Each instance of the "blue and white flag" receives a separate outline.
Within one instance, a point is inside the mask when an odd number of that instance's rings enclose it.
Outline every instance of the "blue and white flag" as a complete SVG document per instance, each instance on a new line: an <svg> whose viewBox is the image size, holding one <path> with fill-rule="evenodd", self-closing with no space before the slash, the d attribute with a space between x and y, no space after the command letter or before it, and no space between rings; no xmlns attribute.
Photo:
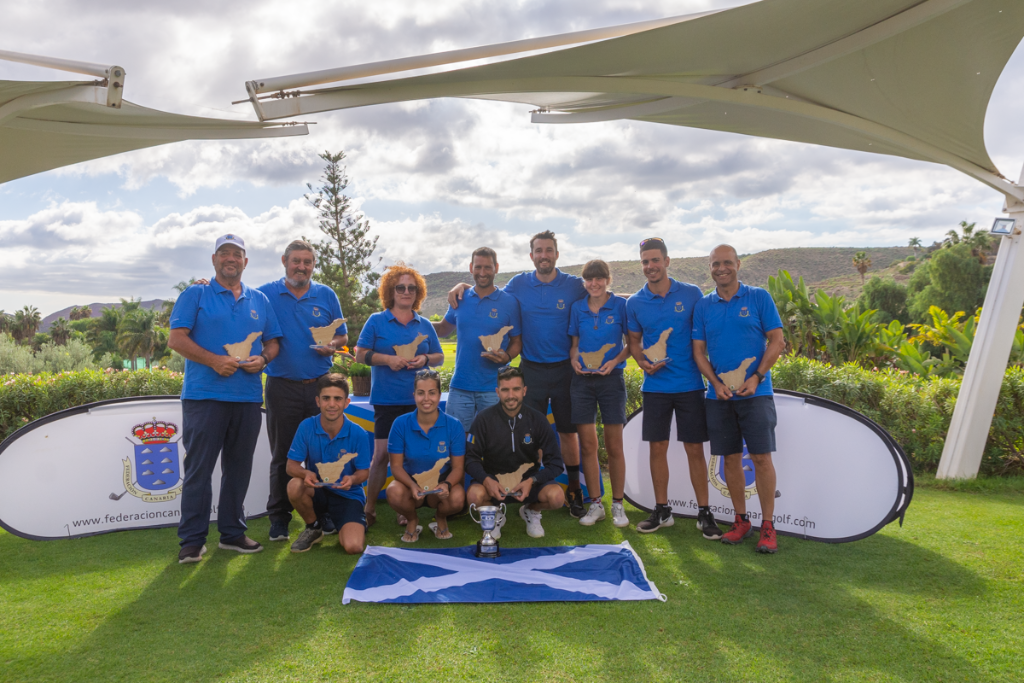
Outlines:
<svg viewBox="0 0 1024 683"><path fill-rule="evenodd" d="M475 557L475 546L448 549L420 550L371 546L366 549L350 576L343 595L343 605L351 601L395 603L465 603L565 601L634 600L665 599L647 577L642 562L627 541L617 545L597 545L531 548L502 548L500 558L484 559Z"/></svg>

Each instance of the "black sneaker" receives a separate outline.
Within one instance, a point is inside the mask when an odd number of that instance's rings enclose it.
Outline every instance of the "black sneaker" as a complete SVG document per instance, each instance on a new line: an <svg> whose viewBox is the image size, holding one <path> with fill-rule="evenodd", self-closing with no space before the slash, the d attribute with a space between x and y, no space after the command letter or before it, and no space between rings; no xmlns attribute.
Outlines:
<svg viewBox="0 0 1024 683"><path fill-rule="evenodd" d="M710 540L718 540L722 538L723 533L717 524L711 511L700 511L696 522L697 528L701 531L704 538Z"/></svg>
<svg viewBox="0 0 1024 683"><path fill-rule="evenodd" d="M197 563L201 561L203 555L207 549L205 545L200 546L188 546L184 547L179 551L178 560L179 564L192 563Z"/></svg>
<svg viewBox="0 0 1024 683"><path fill-rule="evenodd" d="M251 554L261 552L264 546L244 535L230 542L223 541L219 541L218 548L228 550L232 550L244 554Z"/></svg>
<svg viewBox="0 0 1024 683"><path fill-rule="evenodd" d="M320 526L325 534L332 534L337 532L337 529L330 515L324 515L323 517L319 518Z"/></svg>
<svg viewBox="0 0 1024 683"><path fill-rule="evenodd" d="M674 523L674 519L671 514L671 507L667 505L657 505L655 509L651 514L648 519L644 520L637 524L636 529L642 533L651 533L663 527L672 526Z"/></svg>
<svg viewBox="0 0 1024 683"><path fill-rule="evenodd" d="M283 541L287 541L289 538L289 524L286 522L272 522L270 527L269 538L270 542Z"/></svg>
<svg viewBox="0 0 1024 683"><path fill-rule="evenodd" d="M301 533L298 538L291 546L291 552L299 553L308 551L313 545L322 541L324 536L324 531L318 527L317 529L307 527Z"/></svg>
<svg viewBox="0 0 1024 683"><path fill-rule="evenodd" d="M570 515L574 518L578 519L584 516L585 512L582 493L580 488L566 490L566 501L569 508Z"/></svg>

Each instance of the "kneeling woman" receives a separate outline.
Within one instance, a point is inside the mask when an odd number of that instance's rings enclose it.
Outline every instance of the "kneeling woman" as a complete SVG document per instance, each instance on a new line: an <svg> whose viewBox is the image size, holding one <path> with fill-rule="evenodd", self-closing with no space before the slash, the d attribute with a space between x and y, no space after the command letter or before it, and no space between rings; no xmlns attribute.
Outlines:
<svg viewBox="0 0 1024 683"><path fill-rule="evenodd" d="M405 517L408 521L402 541L408 543L416 542L423 528L418 524L417 509L425 505L435 509L436 524L432 528L437 538L443 540L452 538L446 518L461 511L465 498L463 485L465 445L465 434L460 421L438 410L441 394L440 375L434 370L421 370L415 375L414 394L415 411L396 418L390 431L387 445L393 479L386 492L387 500L396 513Z"/></svg>

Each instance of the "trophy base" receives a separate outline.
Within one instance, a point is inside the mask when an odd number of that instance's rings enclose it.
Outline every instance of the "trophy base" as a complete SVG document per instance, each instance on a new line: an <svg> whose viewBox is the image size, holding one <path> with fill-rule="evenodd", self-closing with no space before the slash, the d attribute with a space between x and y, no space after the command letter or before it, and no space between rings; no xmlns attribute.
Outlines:
<svg viewBox="0 0 1024 683"><path fill-rule="evenodd" d="M501 555L500 548L498 544L484 546L480 541L477 541L475 555L479 558L496 558Z"/></svg>

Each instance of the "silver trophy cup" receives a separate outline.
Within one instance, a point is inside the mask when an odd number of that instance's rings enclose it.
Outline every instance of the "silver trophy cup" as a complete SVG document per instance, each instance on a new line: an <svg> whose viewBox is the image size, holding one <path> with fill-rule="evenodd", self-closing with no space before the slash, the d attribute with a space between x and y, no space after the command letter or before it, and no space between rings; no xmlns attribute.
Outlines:
<svg viewBox="0 0 1024 683"><path fill-rule="evenodd" d="M482 526L483 532L483 538L477 542L476 557L495 558L500 556L500 549L498 541L493 537L491 532L495 529L498 513L505 515L505 505L495 506L482 506L478 507L474 504L470 504L470 518ZM474 509L478 512L479 518L473 515Z"/></svg>

